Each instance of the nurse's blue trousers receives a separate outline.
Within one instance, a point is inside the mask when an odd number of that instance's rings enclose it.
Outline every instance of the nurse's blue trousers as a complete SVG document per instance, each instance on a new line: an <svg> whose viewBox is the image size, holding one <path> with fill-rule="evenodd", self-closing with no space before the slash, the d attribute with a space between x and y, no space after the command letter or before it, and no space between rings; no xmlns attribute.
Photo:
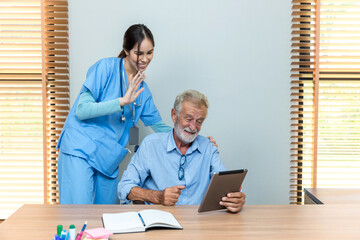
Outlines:
<svg viewBox="0 0 360 240"><path fill-rule="evenodd" d="M110 178L104 175L89 165L86 159L64 153L63 154L60 149L59 155L58 166L59 194L60 198L60 204L119 204L119 199L117 195L117 187L119 180L119 175L115 178Z"/></svg>

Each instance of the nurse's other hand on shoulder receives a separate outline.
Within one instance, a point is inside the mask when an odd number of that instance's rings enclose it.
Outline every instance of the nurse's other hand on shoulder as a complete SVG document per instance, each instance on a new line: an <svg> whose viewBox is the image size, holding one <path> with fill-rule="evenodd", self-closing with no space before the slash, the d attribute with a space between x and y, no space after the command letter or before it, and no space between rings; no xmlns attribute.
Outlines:
<svg viewBox="0 0 360 240"><path fill-rule="evenodd" d="M142 88L137 91L137 90L142 82L144 81L145 77L146 77L145 72L140 72L140 71L134 76L130 76L128 89L127 90L124 96L125 97L119 98L120 106L124 106L131 103L135 101L136 99L144 89L145 88Z"/></svg>
<svg viewBox="0 0 360 240"><path fill-rule="evenodd" d="M218 148L218 146L215 140L212 136L209 136L208 138L212 144Z"/></svg>

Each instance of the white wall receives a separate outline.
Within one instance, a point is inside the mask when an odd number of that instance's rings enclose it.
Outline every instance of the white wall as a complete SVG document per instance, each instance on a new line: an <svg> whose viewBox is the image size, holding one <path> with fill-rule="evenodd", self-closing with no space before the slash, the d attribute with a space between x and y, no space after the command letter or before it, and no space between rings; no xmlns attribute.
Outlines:
<svg viewBox="0 0 360 240"><path fill-rule="evenodd" d="M147 72L147 82L152 92L156 104L165 122L171 124L170 111L176 95L184 90L197 89L208 96L210 103L209 113L201 131L204 136L212 135L218 143L222 160L229 169L248 168L249 172L243 188L247 196L247 204L289 204L290 106L290 25L291 3L287 0L270 1L266 0L224 0L220 1L198 0L171 1L167 0L134 0L130 1L116 0L97 1L93 0L74 0L69 2L71 102L73 103L85 78L87 70L99 58L117 56L121 49L123 33L133 23L145 23L152 31L155 38L155 56ZM130 157L121 163L121 169L125 169ZM143 135L151 133L151 129L141 129Z"/></svg>

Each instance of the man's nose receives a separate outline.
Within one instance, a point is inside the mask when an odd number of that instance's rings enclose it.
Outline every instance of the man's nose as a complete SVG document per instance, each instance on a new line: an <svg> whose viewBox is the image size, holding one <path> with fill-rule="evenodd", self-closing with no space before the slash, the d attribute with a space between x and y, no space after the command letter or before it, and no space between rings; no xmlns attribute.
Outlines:
<svg viewBox="0 0 360 240"><path fill-rule="evenodd" d="M189 127L191 131L195 131L196 130L196 126L195 121L191 121L189 124Z"/></svg>

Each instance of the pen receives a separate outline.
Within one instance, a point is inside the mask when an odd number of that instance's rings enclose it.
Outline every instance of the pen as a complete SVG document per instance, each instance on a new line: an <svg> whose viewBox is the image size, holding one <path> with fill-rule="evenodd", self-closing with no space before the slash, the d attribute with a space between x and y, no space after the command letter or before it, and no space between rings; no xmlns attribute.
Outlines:
<svg viewBox="0 0 360 240"><path fill-rule="evenodd" d="M87 225L87 220L83 226L82 230L81 231L76 238L76 240L81 240L83 233Z"/></svg>
<svg viewBox="0 0 360 240"><path fill-rule="evenodd" d="M140 214L139 212L138 215L140 219L141 219L142 223L144 226L145 227L146 226L144 221L141 215Z"/></svg>

